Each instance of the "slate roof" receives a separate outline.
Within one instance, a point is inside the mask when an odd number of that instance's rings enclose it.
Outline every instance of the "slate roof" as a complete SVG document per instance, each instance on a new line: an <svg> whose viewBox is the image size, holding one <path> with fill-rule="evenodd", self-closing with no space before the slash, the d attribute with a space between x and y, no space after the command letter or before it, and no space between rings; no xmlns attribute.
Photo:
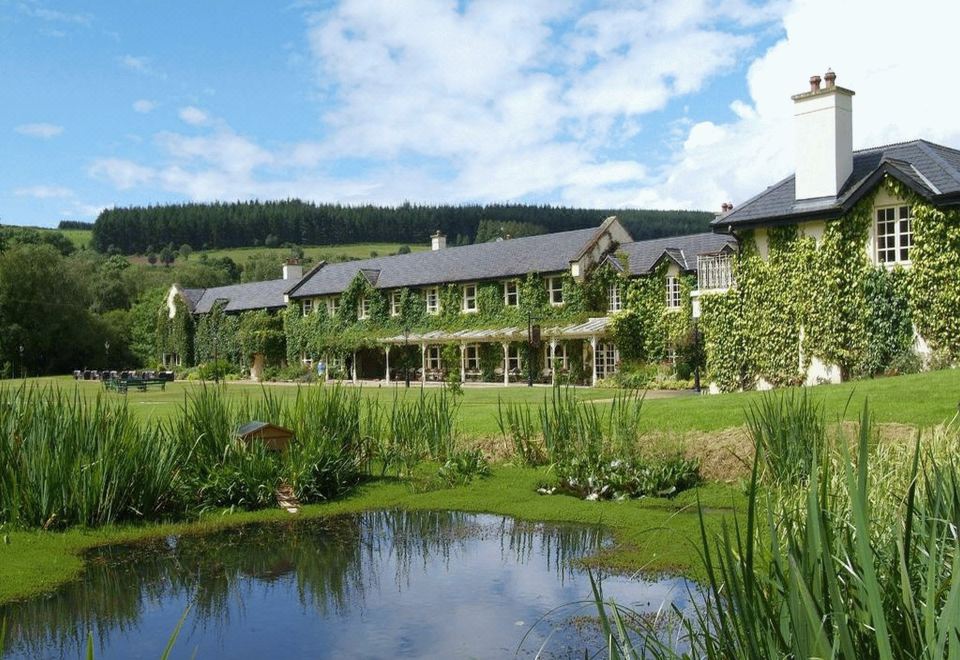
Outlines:
<svg viewBox="0 0 960 660"><path fill-rule="evenodd" d="M189 311L192 313L196 311L196 307L204 292L204 289L180 289Z"/></svg>
<svg viewBox="0 0 960 660"><path fill-rule="evenodd" d="M225 310L229 312L236 312L261 309L276 309L285 307L284 294L285 290L295 283L290 280L277 279L266 281L230 285L205 289L188 289L193 296L198 290L201 294L192 311L199 314L209 313L217 299L224 299L228 300Z"/></svg>
<svg viewBox="0 0 960 660"><path fill-rule="evenodd" d="M531 272L546 273L565 271L597 232L598 228L583 229L437 250L323 265L314 269L288 291L291 298L297 298L339 293L346 289L358 272L362 272L379 289L420 286L452 282L468 282L524 275Z"/></svg>
<svg viewBox="0 0 960 660"><path fill-rule="evenodd" d="M728 246L736 249L736 240L732 235L712 233L701 233L691 235L654 239L622 244L616 251L626 253L631 276L649 274L660 260L666 255L675 261L684 271L697 271L697 255L716 253Z"/></svg>
<svg viewBox="0 0 960 660"><path fill-rule="evenodd" d="M712 222L713 226L719 228L784 223L812 217L827 219L840 217L887 175L894 177L933 203L950 204L960 202L960 151L923 140L916 140L854 151L853 171L837 197L828 197L800 200L795 200L795 175L785 178Z"/></svg>

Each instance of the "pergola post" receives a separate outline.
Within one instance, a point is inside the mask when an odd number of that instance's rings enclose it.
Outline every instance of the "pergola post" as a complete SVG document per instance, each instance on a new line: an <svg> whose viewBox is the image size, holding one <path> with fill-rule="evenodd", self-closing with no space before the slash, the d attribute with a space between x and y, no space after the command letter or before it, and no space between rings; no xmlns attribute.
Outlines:
<svg viewBox="0 0 960 660"><path fill-rule="evenodd" d="M460 382L465 384L466 380L466 346L463 342L460 345Z"/></svg>
<svg viewBox="0 0 960 660"><path fill-rule="evenodd" d="M597 337L593 335L590 339L591 350L592 354L592 373L591 386L596 386L597 380Z"/></svg>
<svg viewBox="0 0 960 660"><path fill-rule="evenodd" d="M550 352L551 380L551 384L556 384L556 351L557 341L555 338L551 338L549 346Z"/></svg>
<svg viewBox="0 0 960 660"><path fill-rule="evenodd" d="M504 371L503 382L504 386L509 385L509 342L502 342L503 354L504 354L503 363Z"/></svg>
<svg viewBox="0 0 960 660"><path fill-rule="evenodd" d="M427 359L427 343L421 343L421 354L422 360L421 379L421 383L424 384L426 383Z"/></svg>
<svg viewBox="0 0 960 660"><path fill-rule="evenodd" d="M353 355L351 370L352 374L352 382L356 385L358 381L357 370L357 354L354 350Z"/></svg>
<svg viewBox="0 0 960 660"><path fill-rule="evenodd" d="M324 377L324 382L329 382L331 378L330 375L331 367L331 363L328 354L325 354L324 357L325 364Z"/></svg>
<svg viewBox="0 0 960 660"><path fill-rule="evenodd" d="M386 373L385 376L386 376L385 380L388 385L391 381L390 368L390 353L391 347L388 343L385 347Z"/></svg>

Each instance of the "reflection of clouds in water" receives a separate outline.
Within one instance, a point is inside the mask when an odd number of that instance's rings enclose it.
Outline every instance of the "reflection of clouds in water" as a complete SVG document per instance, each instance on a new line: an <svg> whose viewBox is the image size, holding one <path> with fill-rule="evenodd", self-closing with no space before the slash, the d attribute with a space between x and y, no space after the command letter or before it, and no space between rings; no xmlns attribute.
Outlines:
<svg viewBox="0 0 960 660"><path fill-rule="evenodd" d="M83 581L63 589L56 599L28 602L22 611L8 608L18 622L12 641L33 639L33 646L17 645L14 657L31 657L38 650L75 656L86 634L64 635L64 628L101 630L100 657L154 655L162 648L189 600L196 603L176 647L201 656L257 657L279 655L321 657L502 657L512 655L531 625L556 606L592 597L588 578L570 561L594 551L606 539L594 528L517 523L502 517L443 512L372 512L355 518L247 528L200 537L170 538L153 544L153 551L130 550L103 551L107 561L91 563ZM654 612L671 599L683 608L687 598L686 583L676 579L648 582L610 575L603 582L604 596L640 611ZM550 650L583 649L584 642L570 618L596 615L592 605L558 611L533 629L524 644L522 655L534 655L548 635Z"/></svg>

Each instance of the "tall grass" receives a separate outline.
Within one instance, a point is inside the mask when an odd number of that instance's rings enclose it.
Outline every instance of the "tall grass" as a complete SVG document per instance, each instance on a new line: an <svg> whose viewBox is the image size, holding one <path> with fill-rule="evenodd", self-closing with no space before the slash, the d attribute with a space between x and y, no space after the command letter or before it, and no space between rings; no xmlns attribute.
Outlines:
<svg viewBox="0 0 960 660"><path fill-rule="evenodd" d="M802 490L804 507L779 507L777 491L762 492L759 478L763 447L757 448L746 520L723 524L719 539L714 539L701 516L702 553L707 575L704 596L694 615L684 620L684 641L691 649L683 655L648 629L642 631L645 657L764 658L960 658L960 539L960 482L954 457L960 443L956 427L951 427L936 443L951 442L954 454L945 459L918 438L904 468L879 467L882 474L896 472L906 479L872 485L873 462L883 462L871 448L873 442L870 409L865 406L860 417L855 456L845 440L830 448L813 443L809 475ZM617 608L597 600L605 614L611 658L639 657L633 637L617 623ZM871 493L894 488L896 497L883 503L893 510L877 512Z"/></svg>
<svg viewBox="0 0 960 660"><path fill-rule="evenodd" d="M806 479L810 472L816 446L824 448L826 439L826 425L822 407L808 393L807 388L793 389L767 394L751 404L746 413L747 426L753 443L762 456L767 479L776 483L797 483Z"/></svg>
<svg viewBox="0 0 960 660"><path fill-rule="evenodd" d="M238 507L251 509L275 505L277 488L288 486L303 503L337 498L359 481L375 463L409 474L421 460L430 459L444 464L457 455L456 401L446 392L395 399L387 406L363 396L359 390L335 386L300 389L292 400L264 391L262 395L234 399L225 395L222 387L202 387L185 397L180 413L164 423L145 422L132 415L125 402L98 398L93 401L52 388L24 387L0 390L0 522L19 527L95 526L127 520L184 516L211 508ZM270 452L259 442L245 443L237 437L237 428L254 419L289 427L295 435L286 452Z"/></svg>
<svg viewBox="0 0 960 660"><path fill-rule="evenodd" d="M676 453L664 453L647 445L640 430L644 396L642 391L622 391L615 394L609 407L598 406L594 402L578 399L575 388L555 386L532 416L528 407L499 404L498 423L504 439L512 443L519 458L524 464L533 465L548 462L557 477L557 483L543 492L561 491L592 499L619 498L643 495L667 495L695 484L699 481L699 464Z"/></svg>
<svg viewBox="0 0 960 660"><path fill-rule="evenodd" d="M71 395L52 388L22 387L0 390L0 521L20 526L60 527L70 525L100 525L133 518L158 516L176 508L176 484L181 474L183 453L180 444L171 443L159 427L143 424L133 417L125 404L100 398L88 403L76 393Z"/></svg>

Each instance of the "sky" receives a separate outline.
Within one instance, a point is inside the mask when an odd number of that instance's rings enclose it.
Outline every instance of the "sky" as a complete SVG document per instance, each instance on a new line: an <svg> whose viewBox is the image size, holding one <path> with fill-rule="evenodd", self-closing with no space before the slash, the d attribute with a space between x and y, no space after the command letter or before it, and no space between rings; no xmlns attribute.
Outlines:
<svg viewBox="0 0 960 660"><path fill-rule="evenodd" d="M920 138L960 148L959 94L952 54L960 2L916 0L906 5L885 0L682 0L635 2L612 0L347 0L323 2L181 1L71 2L0 0L0 223L53 226L63 219L92 221L103 208L173 202L292 198L349 204L528 202L591 208L719 209L722 202L740 203L793 171L792 95L806 90L808 77L834 69L838 84L854 90L854 148Z"/></svg>

